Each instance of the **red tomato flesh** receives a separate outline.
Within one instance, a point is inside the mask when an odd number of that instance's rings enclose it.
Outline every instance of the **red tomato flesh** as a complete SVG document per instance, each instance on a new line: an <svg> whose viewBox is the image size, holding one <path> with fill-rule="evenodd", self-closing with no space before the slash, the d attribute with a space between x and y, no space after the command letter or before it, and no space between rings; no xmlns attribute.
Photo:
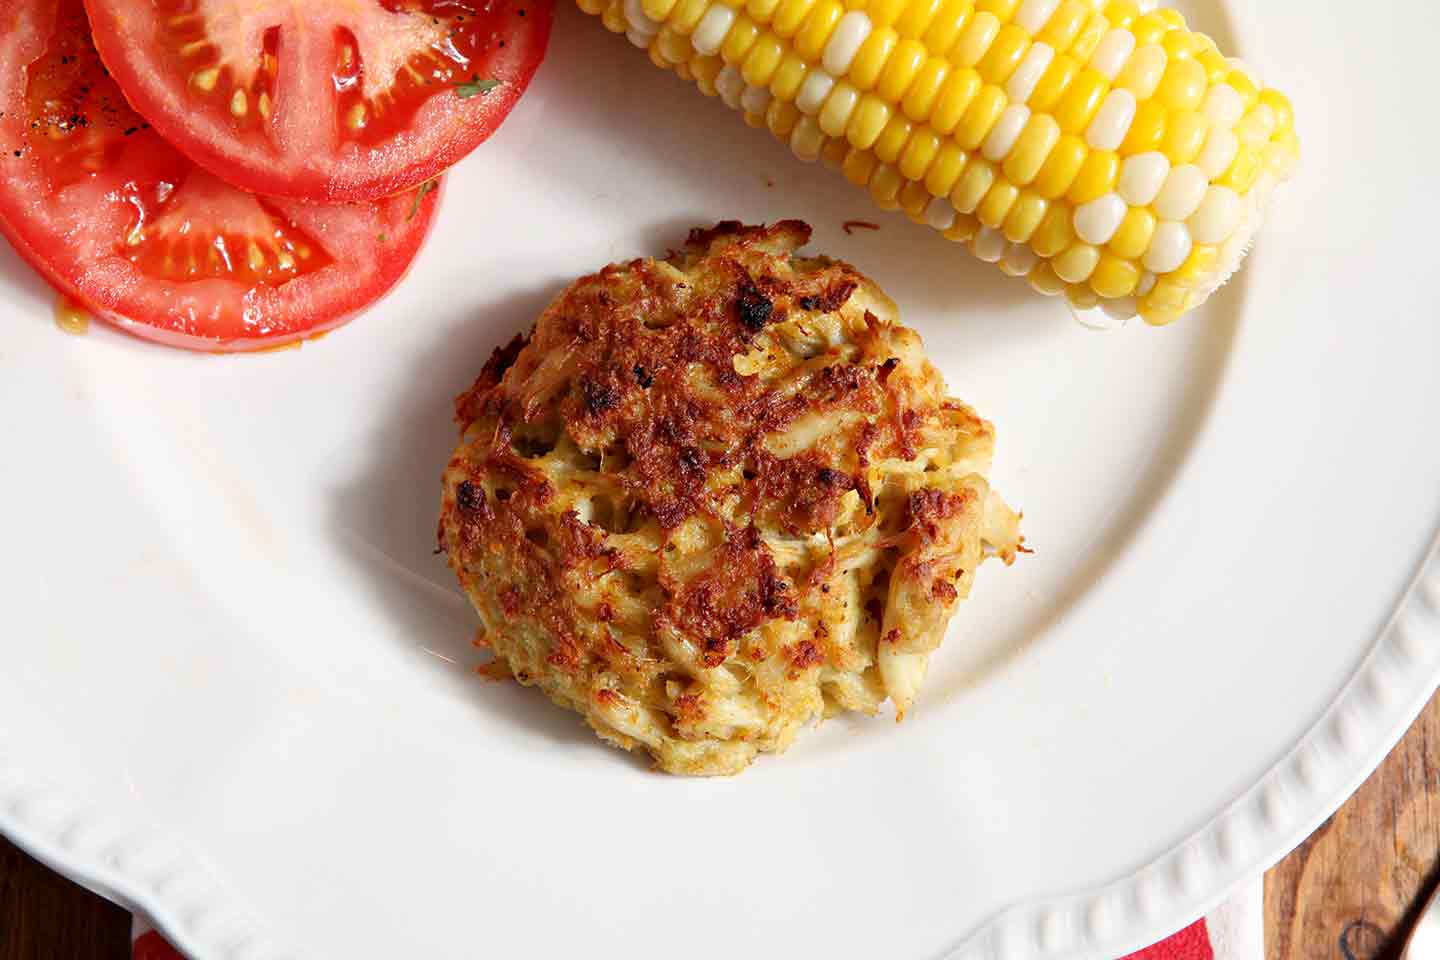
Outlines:
<svg viewBox="0 0 1440 960"><path fill-rule="evenodd" d="M80 0L0 0L0 230L29 262L56 287L101 317L132 333L174 345L204 350L245 350L277 346L334 328L385 293L400 279L418 251L433 216L436 200L433 182L400 196L367 203L315 204L258 197L226 185L170 147L128 104L97 58Z"/></svg>
<svg viewBox="0 0 1440 960"><path fill-rule="evenodd" d="M514 106L543 58L553 18L553 0L95 0L86 0L100 53L131 103L177 148L227 182L261 194L311 200L369 200L414 187L447 169L490 135Z"/></svg>

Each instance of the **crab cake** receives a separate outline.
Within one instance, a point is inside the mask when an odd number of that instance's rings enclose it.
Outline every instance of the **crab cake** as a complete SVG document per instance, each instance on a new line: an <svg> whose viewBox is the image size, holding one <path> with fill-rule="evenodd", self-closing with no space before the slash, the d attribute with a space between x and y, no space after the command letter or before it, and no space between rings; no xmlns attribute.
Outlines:
<svg viewBox="0 0 1440 960"><path fill-rule="evenodd" d="M993 427L947 391L914 332L899 323L896 307L876 285L844 262L794 254L810 238L807 224L787 220L764 228L730 222L692 232L683 253L613 265L575 282L551 303L529 334L496 351L473 386L456 401L463 437L444 474L439 540L483 623L482 635L508 673L582 715L602 739L628 750L643 746L666 772L698 775L740 772L760 752L782 752L806 724L844 710L875 713L888 698L901 716L909 709L953 612L988 555L1012 562L1020 545L1018 516L988 487Z"/></svg>

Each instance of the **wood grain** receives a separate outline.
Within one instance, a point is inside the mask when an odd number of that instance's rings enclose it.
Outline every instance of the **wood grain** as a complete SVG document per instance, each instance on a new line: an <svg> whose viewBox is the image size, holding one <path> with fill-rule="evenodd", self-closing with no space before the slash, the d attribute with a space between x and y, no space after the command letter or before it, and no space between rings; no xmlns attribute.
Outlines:
<svg viewBox="0 0 1440 960"><path fill-rule="evenodd" d="M1308 840L1267 875L1265 885L1267 960L1397 960L1406 934L1440 878L1440 698L1434 698L1399 745L1355 795Z"/></svg>
<svg viewBox="0 0 1440 960"><path fill-rule="evenodd" d="M123 960L129 956L130 916L123 910L41 866L0 837L0 960Z"/></svg>
<svg viewBox="0 0 1440 960"><path fill-rule="evenodd" d="M1440 884L1440 699L1437 695L1391 755L1348 803L1265 878L1267 960L1398 960L1402 939L1428 895ZM0 838L0 960L127 960L129 916L121 909L53 874Z"/></svg>

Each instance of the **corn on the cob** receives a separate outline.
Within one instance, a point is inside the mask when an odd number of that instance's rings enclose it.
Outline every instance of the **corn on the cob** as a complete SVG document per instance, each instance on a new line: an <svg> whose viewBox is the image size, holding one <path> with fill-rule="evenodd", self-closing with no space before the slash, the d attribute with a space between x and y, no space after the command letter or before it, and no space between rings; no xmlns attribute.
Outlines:
<svg viewBox="0 0 1440 960"><path fill-rule="evenodd" d="M749 125L768 128L805 161L820 159L869 191L881 208L900 209L1048 295L1065 295L1074 307L1165 325L1203 301L1239 267L1272 193L1299 161L1291 104L1169 9L1144 10L1136 0L578 0L580 7L649 53L652 60L741 111Z"/></svg>

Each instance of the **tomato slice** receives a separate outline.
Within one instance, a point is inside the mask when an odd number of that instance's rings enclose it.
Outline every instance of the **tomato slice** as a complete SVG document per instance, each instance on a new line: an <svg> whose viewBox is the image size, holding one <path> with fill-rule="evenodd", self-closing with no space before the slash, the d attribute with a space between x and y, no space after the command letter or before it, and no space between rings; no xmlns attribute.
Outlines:
<svg viewBox="0 0 1440 960"><path fill-rule="evenodd" d="M98 58L80 0L0 0L0 232L56 287L100 316L135 334L179 346L211 350L244 350L281 345L335 327L382 295L400 279L418 251L433 216L437 197L433 181L402 195L366 203L318 204L258 197L226 185L172 148L130 108Z"/></svg>
<svg viewBox="0 0 1440 960"><path fill-rule="evenodd" d="M544 55L553 17L552 0L105 0L86 0L101 56L136 109L185 154L226 181L256 193L310 200L364 200L389 195L433 178L475 148L495 130L520 97Z"/></svg>

